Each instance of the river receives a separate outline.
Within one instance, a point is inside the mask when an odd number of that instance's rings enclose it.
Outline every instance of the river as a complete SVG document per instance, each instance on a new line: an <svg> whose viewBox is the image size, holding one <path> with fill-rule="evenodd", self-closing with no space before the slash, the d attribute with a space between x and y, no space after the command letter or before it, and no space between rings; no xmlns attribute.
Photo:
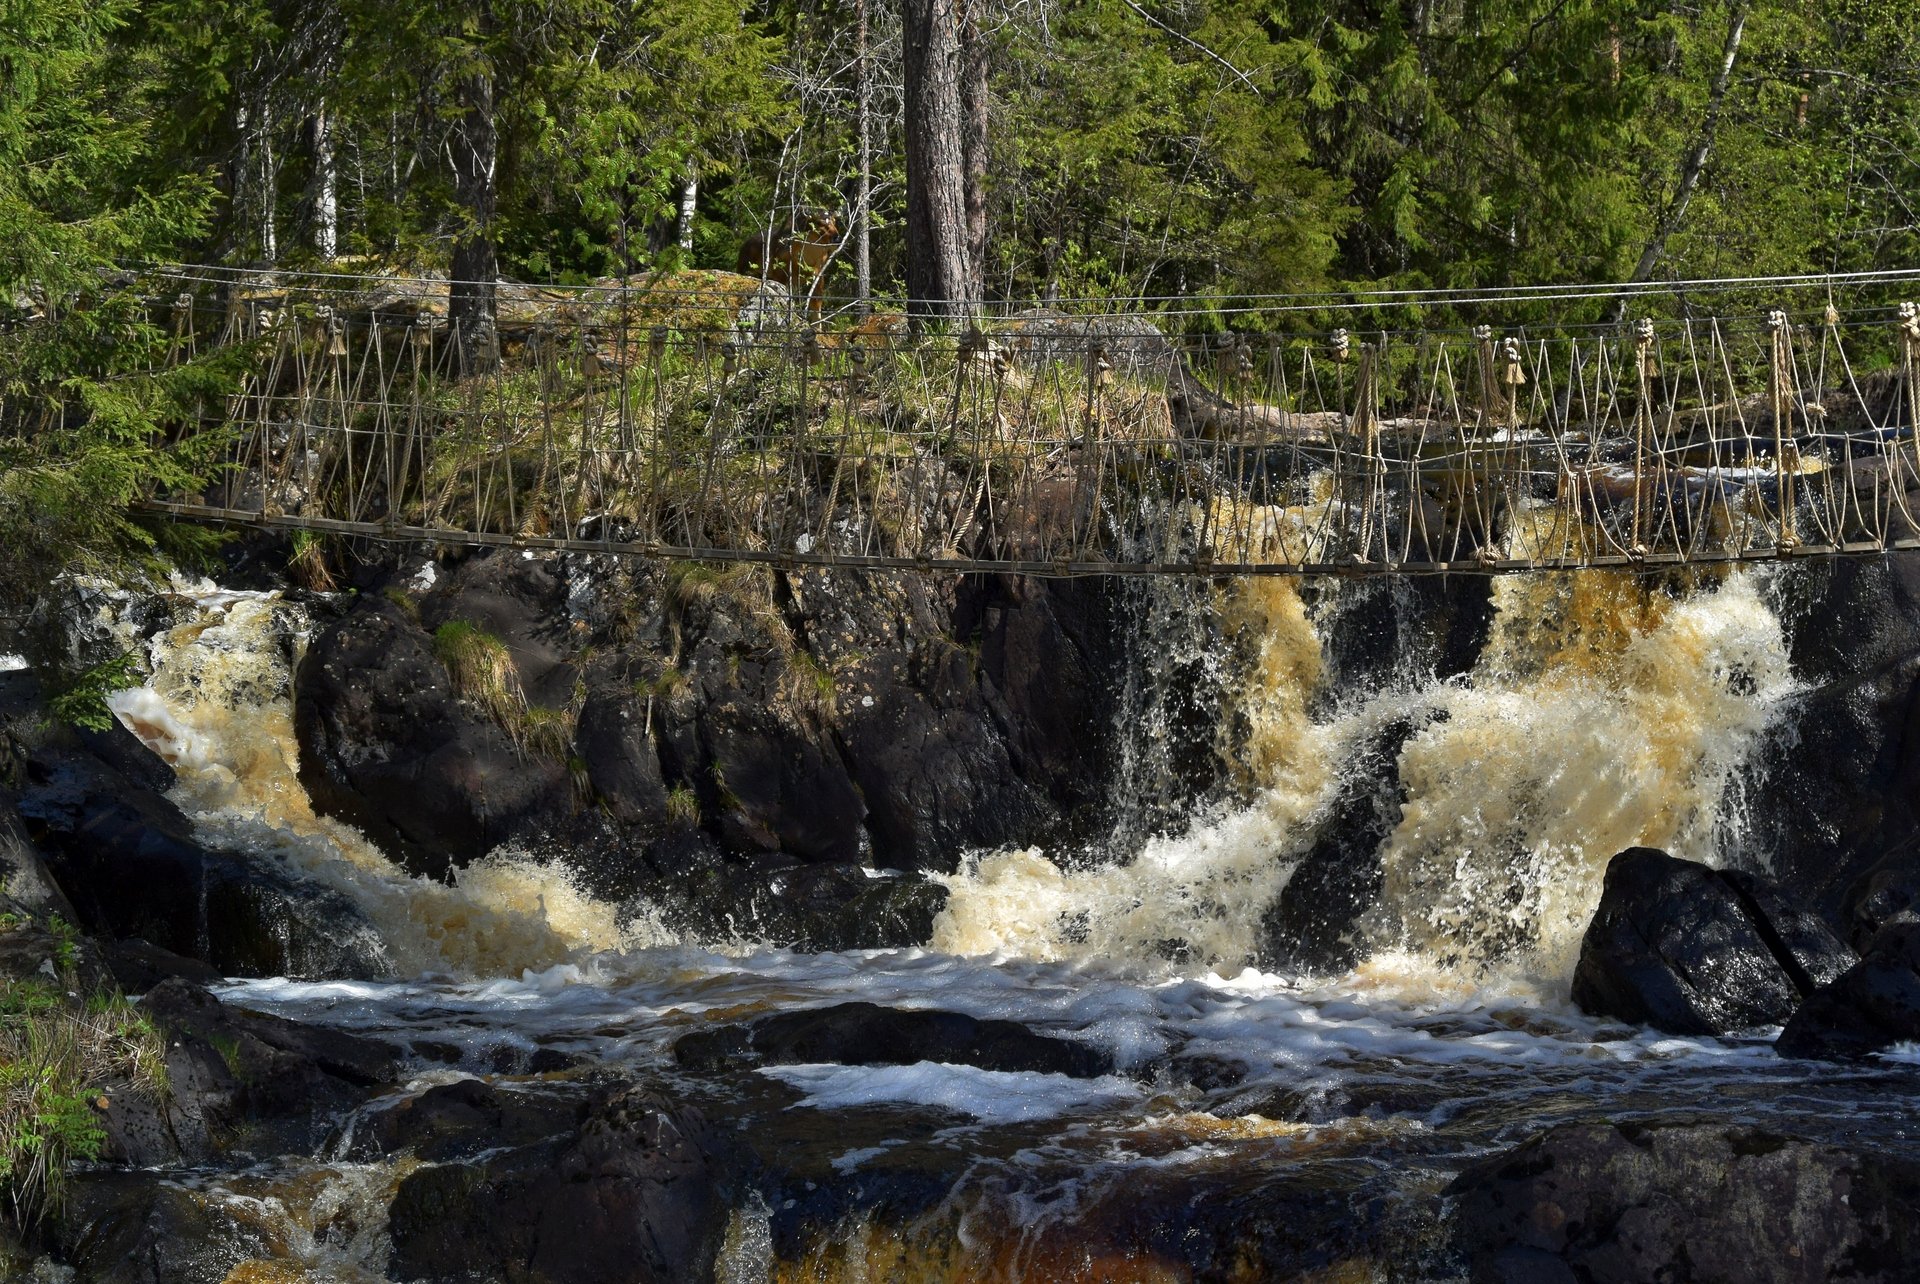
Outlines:
<svg viewBox="0 0 1920 1284"><path fill-rule="evenodd" d="M210 841L293 867L351 895L376 930L392 975L342 981L232 980L222 994L234 1004L381 1036L412 1051L409 1092L476 1075L515 1093L564 1094L611 1075L638 1078L726 1123L762 1161L763 1178L739 1192L719 1274L729 1284L765 1281L1331 1279L1452 1279L1441 1190L1465 1161L1564 1120L1729 1119L1837 1141L1907 1137L1920 1059L1903 1051L1847 1071L1778 1059L1765 1029L1725 1039L1671 1037L1582 1015L1567 999L1572 967L1610 855L1638 843L1714 864L1750 862L1750 807L1797 687L1771 573L1744 569L1676 588L1598 572L1500 579L1485 642L1467 671L1439 677L1429 655L1360 663L1339 649L1341 614L1386 587L1255 579L1221 588L1140 588L1112 838L1082 850L963 852L932 935L920 948L803 955L749 939L677 940L659 906L596 901L558 863L511 851L479 854L451 885L410 877L351 829L314 814L296 775L289 678L310 622L279 596L182 584L174 622L151 637L152 680L113 699L120 720L176 767L175 797ZM721 1077L685 1071L671 1055L676 1037L724 1021L853 999L1012 1020L1111 1052L1115 1072L1091 1079L951 1066L780 1065ZM229 1280L385 1280L384 1200L416 1161L364 1155L362 1117L343 1117L322 1153L179 1177L237 1228L218 1259ZM1338 809L1379 795L1378 896L1344 931L1355 966L1312 973L1273 966L1263 943L1274 902ZM1226 783L1194 797L1175 783L1166 739L1196 703L1213 722Z"/></svg>

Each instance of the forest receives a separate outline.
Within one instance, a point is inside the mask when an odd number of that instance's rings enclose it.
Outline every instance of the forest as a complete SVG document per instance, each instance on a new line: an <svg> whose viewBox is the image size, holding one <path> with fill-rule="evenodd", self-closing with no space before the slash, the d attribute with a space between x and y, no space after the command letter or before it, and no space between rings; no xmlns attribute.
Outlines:
<svg viewBox="0 0 1920 1284"><path fill-rule="evenodd" d="M1911 204L1920 170L1920 31L1897 0L1718 0L1679 6L1635 0L915 0L480 0L407 7L364 0L22 0L0 16L0 274L11 292L56 291L64 274L157 260L446 273L456 280L578 281L687 268L727 268L755 230L784 231L810 208L838 214L829 294L1229 301L1284 292L1845 271L1911 261L1920 221ZM915 196L963 225L957 274L942 279Z"/></svg>
<svg viewBox="0 0 1920 1284"><path fill-rule="evenodd" d="M167 334L146 270L181 263L443 280L467 361L487 360L500 282L619 283L669 291L751 263L753 245L812 249L811 289L845 312L902 307L930 317L1038 303L1147 312L1175 335L1254 327L1328 328L1312 302L1370 292L1859 272L1913 263L1920 230L1920 29L1898 0L1719 0L1679 7L1642 0L657 0L469 0L411 7L361 0L17 0L0 12L0 299L0 521L31 591L45 557L153 543L119 503L154 485L182 487L211 465L186 437L158 445L164 424L196 421L234 374L215 360L154 366ZM1535 316L1465 317L1430 295L1352 315L1359 324L1418 326L1464 321L1619 322L1602 299L1564 301Z"/></svg>

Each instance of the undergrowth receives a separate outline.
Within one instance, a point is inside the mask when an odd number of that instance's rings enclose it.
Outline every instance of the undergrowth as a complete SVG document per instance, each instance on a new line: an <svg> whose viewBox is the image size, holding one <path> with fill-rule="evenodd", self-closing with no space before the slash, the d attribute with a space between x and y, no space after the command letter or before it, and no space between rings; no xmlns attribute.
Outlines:
<svg viewBox="0 0 1920 1284"><path fill-rule="evenodd" d="M509 650L500 638L467 621L455 620L442 625L434 634L434 651L448 673L456 694L480 707L508 736L518 754L542 758L564 765L572 758L580 713L585 701L585 688L577 683L569 703L559 708L534 705L528 702Z"/></svg>
<svg viewBox="0 0 1920 1284"><path fill-rule="evenodd" d="M146 1017L118 994L95 995L83 1003L64 989L66 982L36 978L0 981L0 1205L16 1227L29 1227L64 1201L70 1166L99 1157L106 1138L102 1111L113 1108L108 1089L159 1098L167 1093L164 1039Z"/></svg>

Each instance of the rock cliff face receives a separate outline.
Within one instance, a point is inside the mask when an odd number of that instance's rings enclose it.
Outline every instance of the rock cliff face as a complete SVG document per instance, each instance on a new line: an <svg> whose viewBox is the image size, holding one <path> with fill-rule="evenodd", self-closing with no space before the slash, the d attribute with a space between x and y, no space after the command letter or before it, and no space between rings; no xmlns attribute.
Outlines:
<svg viewBox="0 0 1920 1284"><path fill-rule="evenodd" d="M1795 674L1808 685L1772 754L1757 799L1756 832L1786 889L1846 929L1855 948L1863 948L1885 918L1920 897L1920 856L1913 841L1920 832L1920 556L1897 555L1877 560L1839 560L1795 568L1780 579Z"/></svg>
<svg viewBox="0 0 1920 1284"><path fill-rule="evenodd" d="M621 895L689 882L717 864L745 871L857 864L910 871L949 870L966 848L1059 839L1096 818L1108 775L1115 694L1123 661L1113 590L1100 584L975 578L955 581L683 564L662 568L590 558L538 559L515 553L484 553L460 560L417 561L367 583L338 616L322 621L295 681L302 778L319 809L356 825L421 872L440 873L504 843L565 848L600 892ZM457 678L457 645L488 650L500 663L485 679Z"/></svg>

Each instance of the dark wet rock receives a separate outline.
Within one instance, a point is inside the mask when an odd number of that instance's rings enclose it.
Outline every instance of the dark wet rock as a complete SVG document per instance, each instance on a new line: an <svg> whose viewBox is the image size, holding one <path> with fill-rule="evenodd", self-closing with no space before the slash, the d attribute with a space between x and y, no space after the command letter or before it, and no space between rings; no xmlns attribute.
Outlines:
<svg viewBox="0 0 1920 1284"><path fill-rule="evenodd" d="M1815 990L1788 1022L1775 1046L1785 1056L1851 1060L1884 1050L1896 1043L1920 1040L1920 922L1902 921L1888 924L1869 945L1859 962L1835 979Z"/></svg>
<svg viewBox="0 0 1920 1284"><path fill-rule="evenodd" d="M201 959L229 975L363 976L384 974L388 969L384 946L358 907L343 894L269 860L211 849L198 842L188 819L167 799L140 788L104 763L83 753L50 748L35 753L28 765L29 782L15 803L17 813L88 932L111 938L140 937L171 952Z"/></svg>
<svg viewBox="0 0 1920 1284"><path fill-rule="evenodd" d="M396 1077L399 1060L388 1046L341 1031L230 1007L206 990L178 977L161 982L141 1000L141 1006L180 1055L168 1059L174 1096L183 1111L195 1112L216 1140L234 1136L245 1144L259 1127L271 1136L312 1141L324 1135L335 1117Z"/></svg>
<svg viewBox="0 0 1920 1284"><path fill-rule="evenodd" d="M52 1228L53 1246L59 1259L74 1270L76 1284L221 1284L234 1267L258 1254L258 1240L244 1227L214 1212L204 1197L155 1173L134 1171L80 1174L71 1181L67 1206Z"/></svg>
<svg viewBox="0 0 1920 1284"><path fill-rule="evenodd" d="M492 1279L512 1284L666 1284L710 1278L727 1227L731 1198L717 1141L699 1113L629 1089L593 1106L575 1133L474 1161L423 1167L401 1183L390 1208L391 1272L396 1278L450 1284Z"/></svg>
<svg viewBox="0 0 1920 1284"><path fill-rule="evenodd" d="M663 777L658 756L649 740L652 710L647 699L633 691L615 688L595 691L585 700L574 740L595 797L617 822L628 825L662 827L666 821L669 790Z"/></svg>
<svg viewBox="0 0 1920 1284"><path fill-rule="evenodd" d="M697 1031L681 1038L674 1048L676 1061L692 1070L715 1070L742 1063L779 1064L830 1063L853 1065L909 1065L924 1061L970 1066L991 1071L1029 1071L1089 1078L1112 1073L1115 1064L1109 1052L1088 1043L1035 1033L1017 1022L976 1018L953 1012L893 1009L861 1001L774 1015L747 1024Z"/></svg>
<svg viewBox="0 0 1920 1284"><path fill-rule="evenodd" d="M1317 823L1312 841L1262 922L1262 966L1317 973L1346 971L1360 961L1366 950L1361 919L1378 901L1386 879L1379 852L1399 821L1405 794L1395 771L1402 746L1423 724L1414 718L1395 718L1344 764L1333 797Z"/></svg>
<svg viewBox="0 0 1920 1284"><path fill-rule="evenodd" d="M475 1078L437 1086L394 1103L379 1103L356 1122L345 1155L362 1160L405 1151L432 1163L470 1157L486 1150L522 1146L571 1132L582 1122L583 1101L533 1087L498 1087Z"/></svg>
<svg viewBox="0 0 1920 1284"><path fill-rule="evenodd" d="M1910 845L1883 857L1849 889L1846 928L1848 936L1855 949L1863 952L1884 927L1892 923L1920 921L1920 861Z"/></svg>
<svg viewBox="0 0 1920 1284"><path fill-rule="evenodd" d="M1470 1261L1475 1284L1498 1281L1576 1279L1585 1284L1637 1284L1646 1281L1806 1284L1837 1279L1889 1282L1912 1279L1913 1254L1920 1249L1920 1164L1910 1158L1859 1152L1727 1124L1563 1125L1465 1170L1448 1189L1456 1204L1455 1245Z"/></svg>
<svg viewBox="0 0 1920 1284"><path fill-rule="evenodd" d="M373 584L319 631L296 675L295 717L303 779L319 810L354 824L419 872L439 873L506 842L566 854L597 895L685 904L691 916L763 901L764 870L792 864L948 871L966 848L1055 840L1093 824L1104 799L1120 655L1110 592L1100 586L993 577L937 582L913 576L676 564L664 568L600 558L481 553ZM433 648L433 629L463 620L502 639L530 704L578 710L565 758L518 751L504 730L453 692ZM835 907L843 920L920 921L937 895L922 884L894 910L871 911L871 889L836 874L815 890L868 903ZM899 932L865 928L793 931L797 941L897 943ZM739 880L739 889L721 895L714 880Z"/></svg>
<svg viewBox="0 0 1920 1284"><path fill-rule="evenodd" d="M700 940L725 940L736 936L803 951L898 948L924 944L931 934L933 921L947 901L948 889L923 875L904 871L872 871L854 864L791 865L747 870L728 862L714 862L701 873L678 880L682 911L676 916L686 933Z"/></svg>
<svg viewBox="0 0 1920 1284"><path fill-rule="evenodd" d="M1788 633L1793 670L1803 686L1780 718L1781 730L1765 753L1764 787L1752 793L1757 840L1771 845L1769 865L1788 894L1835 924L1845 924L1857 948L1866 940L1849 921L1876 877L1883 891L1890 878L1912 883L1920 869L1920 716L1920 554L1902 551L1883 558L1837 558L1794 564L1774 587Z"/></svg>
<svg viewBox="0 0 1920 1284"><path fill-rule="evenodd" d="M1571 995L1583 1010L1682 1034L1714 1034L1783 1022L1816 986L1832 979L1852 964L1853 954L1811 913L1788 902L1770 883L1749 874L1715 870L1647 848L1629 848L1609 862L1601 901L1584 937Z"/></svg>
<svg viewBox="0 0 1920 1284"><path fill-rule="evenodd" d="M128 994L137 995L148 992L167 979L178 977L199 986L217 985L226 978L220 970L203 961L166 950L138 937L125 940L107 942L101 947L104 960L118 986Z"/></svg>
<svg viewBox="0 0 1920 1284"><path fill-rule="evenodd" d="M42 917L56 915L71 923L77 923L78 915L52 875L40 853L31 845L13 813L18 797L9 790L0 789L0 894L13 902L24 913Z"/></svg>
<svg viewBox="0 0 1920 1284"><path fill-rule="evenodd" d="M948 865L954 853L970 846L996 846L1046 821L1052 812L1045 798L1029 787L1013 763L1013 747L997 734L968 651L942 637L860 663L849 691L858 690L841 715L841 735L856 783L867 806L866 820L874 850L901 868L939 868Z"/></svg>
<svg viewBox="0 0 1920 1284"><path fill-rule="evenodd" d="M1356 691L1426 671L1441 679L1470 671L1478 661L1488 636L1494 614L1491 577L1475 575L1384 577L1311 583L1302 591L1310 593L1325 666L1317 698L1326 702L1351 698Z"/></svg>
<svg viewBox="0 0 1920 1284"><path fill-rule="evenodd" d="M371 594L366 606L333 623L314 640L295 675L295 729L300 748L300 778L318 809L352 823L419 873L442 875L454 860L478 856L537 823L569 797L564 766L522 753L502 727L473 705L457 697L427 630L392 602Z"/></svg>
<svg viewBox="0 0 1920 1284"><path fill-rule="evenodd" d="M74 729L74 734L82 749L143 791L162 795L177 784L175 769L115 720L107 730Z"/></svg>

